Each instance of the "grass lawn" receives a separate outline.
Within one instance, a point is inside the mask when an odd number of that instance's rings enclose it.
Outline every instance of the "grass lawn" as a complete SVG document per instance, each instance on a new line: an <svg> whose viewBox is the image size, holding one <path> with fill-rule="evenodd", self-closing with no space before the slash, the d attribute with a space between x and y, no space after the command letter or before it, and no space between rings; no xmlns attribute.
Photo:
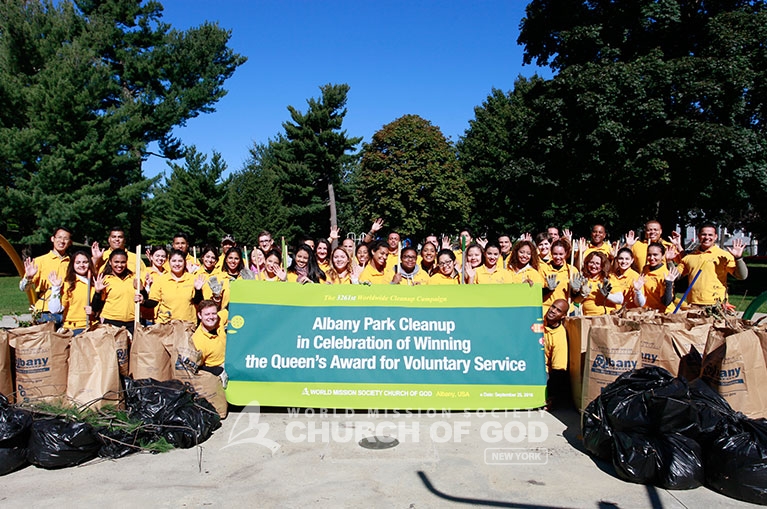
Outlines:
<svg viewBox="0 0 767 509"><path fill-rule="evenodd" d="M17 313L25 313L29 312L29 305L26 294L19 291L18 287L19 281L19 277L15 276L9 277L0 277L0 315L11 315Z"/></svg>

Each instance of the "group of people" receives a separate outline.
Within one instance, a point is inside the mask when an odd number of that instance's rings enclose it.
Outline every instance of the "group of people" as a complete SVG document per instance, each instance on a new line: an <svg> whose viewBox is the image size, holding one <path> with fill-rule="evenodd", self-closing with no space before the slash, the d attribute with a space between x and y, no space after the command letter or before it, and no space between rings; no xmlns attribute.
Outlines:
<svg viewBox="0 0 767 509"><path fill-rule="evenodd" d="M691 285L687 302L691 305L710 305L727 300L727 274L743 280L748 274L743 258L744 243L737 238L726 251L717 246L717 227L707 223L698 228L698 248L685 254L677 232L663 240L661 226L656 220L646 223L642 241L629 231L623 245L608 242L604 225L593 225L588 239L573 240L571 232L552 227L534 237L527 233L515 242L506 233L491 240L474 237L469 229L461 230L457 247L447 237L427 236L419 248L402 244L399 232L391 231L385 239L379 238L384 222L378 218L359 244L349 238L341 239L337 228L332 228L327 238L302 237L291 255L276 245L270 232L260 232L257 245L249 253L238 246L231 235L223 236L220 246L206 245L198 252L190 253L190 240L183 232L175 235L170 246L154 246L145 252L148 264L126 248L124 229L111 228L105 250L95 241L89 250L78 249L70 253L71 232L65 227L55 229L50 253L25 261L25 274L18 287L23 291L32 286L38 297L35 307L39 321L52 321L79 334L96 320L133 330L138 308L141 324L164 323L174 318L199 323L199 349L222 362L229 300L229 284L236 279L255 279L264 281L327 284L396 284L400 285L491 284L540 284L542 294L543 314L547 329L556 330L564 316L579 308L584 315L606 314L623 307L644 307L666 312L674 308L674 281L681 276L688 277ZM547 365L550 370L564 369L554 350L562 350L561 340L547 333ZM555 319L548 319L552 305L556 308Z"/></svg>

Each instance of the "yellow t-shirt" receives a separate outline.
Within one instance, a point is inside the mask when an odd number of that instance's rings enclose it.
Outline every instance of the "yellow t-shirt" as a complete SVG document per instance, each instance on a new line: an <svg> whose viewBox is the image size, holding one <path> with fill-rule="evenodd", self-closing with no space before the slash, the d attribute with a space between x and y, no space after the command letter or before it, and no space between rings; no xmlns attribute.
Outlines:
<svg viewBox="0 0 767 509"><path fill-rule="evenodd" d="M399 257L397 252L393 253L389 252L387 255L386 266L389 267L396 267L399 262Z"/></svg>
<svg viewBox="0 0 767 509"><path fill-rule="evenodd" d="M201 263L191 254L187 252L185 259L187 266L192 265L200 267ZM166 273L168 273L171 271L169 262L170 256L169 252L168 258L165 262L163 266Z"/></svg>
<svg viewBox="0 0 767 509"><path fill-rule="evenodd" d="M608 260L612 260L612 249L610 244L606 239L601 246L597 247L589 243L587 249L583 252L584 259L589 253L594 251L603 253L607 256Z"/></svg>
<svg viewBox="0 0 767 509"><path fill-rule="evenodd" d="M629 308L633 308L638 307L633 286L639 275L637 272L630 268L628 268L621 276L614 273L610 274L609 279L612 286L612 290L611 293L623 293L623 302L622 306L616 306L618 309L622 307Z"/></svg>
<svg viewBox="0 0 767 509"><path fill-rule="evenodd" d="M698 250L685 256L677 267L682 276L688 276L688 281L691 283L700 269L700 275L691 289L687 299L688 304L703 305L712 305L718 302L723 302L727 300L727 275L734 273L736 265L735 259L731 253L714 245L705 252Z"/></svg>
<svg viewBox="0 0 767 509"><path fill-rule="evenodd" d="M458 277L452 277L446 276L439 272L431 276L429 280L429 285L442 285L459 284L459 280Z"/></svg>
<svg viewBox="0 0 767 509"><path fill-rule="evenodd" d="M193 341L196 349L202 353L200 366L218 366L223 365L225 360L226 338L225 328L220 324L218 328L212 332L207 330L203 325L199 325L192 336Z"/></svg>
<svg viewBox="0 0 767 509"><path fill-rule="evenodd" d="M544 313L556 299L564 299L570 302L569 295L569 283L572 277L580 273L575 267L566 263L560 269L556 269L549 263L539 265L539 272L545 284L546 277L551 274L556 275L558 284L555 290L548 295L543 301Z"/></svg>
<svg viewBox="0 0 767 509"><path fill-rule="evenodd" d="M70 256L59 256L53 249L49 253L39 256L34 259L34 264L38 270L31 282L35 289L37 296L37 300L35 304L35 311L41 312L45 312L49 311L48 304L51 294L52 289L48 280L48 276L54 271L62 281L66 278L66 273L70 260Z"/></svg>
<svg viewBox="0 0 767 509"><path fill-rule="evenodd" d="M588 283L591 287L591 293L581 301L583 315L588 316L596 316L608 314L617 308L615 304L607 300L607 298L600 292L599 287L603 282L602 278L598 276L594 278L589 278Z"/></svg>
<svg viewBox="0 0 767 509"><path fill-rule="evenodd" d="M135 306L134 297L136 293L134 286L135 275L131 275L122 279L114 275L110 274L104 277L104 281L107 285L102 295L104 305L100 317L112 320L128 322L134 320L135 314Z"/></svg>
<svg viewBox="0 0 767 509"><path fill-rule="evenodd" d="M157 322L166 323L172 320L183 320L193 323L197 321L196 312L193 300L195 292L194 285L195 276L185 271L178 280L170 273L162 276L152 284L149 299L158 301L157 310Z"/></svg>
<svg viewBox="0 0 767 509"><path fill-rule="evenodd" d="M126 268L135 273L136 269L136 256L135 252L130 251L126 250L127 257L127 261ZM100 273L103 273L105 269L109 262L109 257L113 250L110 248L103 252L102 258L103 262L99 270ZM140 260L140 272L143 278L145 274L146 266L141 258ZM169 267L166 267L166 270L169 270ZM167 260L166 263L167 266Z"/></svg>
<svg viewBox="0 0 767 509"><path fill-rule="evenodd" d="M547 373L551 370L563 370L567 369L568 359L568 348L566 331L564 326L561 323L558 327L552 328L544 326L544 348Z"/></svg>
<svg viewBox="0 0 767 509"><path fill-rule="evenodd" d="M647 252L649 245L648 241L638 241L630 248L634 257L634 267L639 273L643 270L646 264ZM667 250L672 244L666 240L660 239L660 242ZM665 254L664 256L664 263L665 261Z"/></svg>
<svg viewBox="0 0 767 509"><path fill-rule="evenodd" d="M393 271L387 271L385 267L383 271L377 270L372 262L366 265L359 277L359 282L369 282L372 284L390 284L393 276Z"/></svg>
<svg viewBox="0 0 767 509"><path fill-rule="evenodd" d="M429 284L430 276L424 271L419 268L421 267L416 267L415 272L410 278L404 276L404 272L399 284L400 285L412 286L419 285L425 285Z"/></svg>
<svg viewBox="0 0 767 509"><path fill-rule="evenodd" d="M64 308L63 315L63 326L71 330L84 328L88 325L85 311L85 307L88 305L87 290L88 285L87 281L77 277L74 283L73 287L68 283L64 283L62 289L61 301ZM95 291L91 285L91 301Z"/></svg>
<svg viewBox="0 0 767 509"><path fill-rule="evenodd" d="M644 292L646 299L645 307L651 309L655 309L662 312L666 312L673 311L674 305L672 303L667 306L663 306L662 299L665 293L665 277L668 273L668 269L665 262L656 269L651 271L647 266L643 272L645 275Z"/></svg>
<svg viewBox="0 0 767 509"><path fill-rule="evenodd" d="M533 281L535 283L543 284L543 279L538 271L531 266L527 265L518 272L510 269L509 271L510 277L510 283L526 283L528 279Z"/></svg>
<svg viewBox="0 0 767 509"><path fill-rule="evenodd" d="M490 272L486 265L483 264L476 269L475 282L477 284L507 284L512 282L512 274L507 270L501 267L499 261L494 270L495 271Z"/></svg>
<svg viewBox="0 0 767 509"><path fill-rule="evenodd" d="M327 279L327 277L328 273L330 269L330 264L329 260L325 260L324 262L318 262L318 265L321 270L325 273Z"/></svg>

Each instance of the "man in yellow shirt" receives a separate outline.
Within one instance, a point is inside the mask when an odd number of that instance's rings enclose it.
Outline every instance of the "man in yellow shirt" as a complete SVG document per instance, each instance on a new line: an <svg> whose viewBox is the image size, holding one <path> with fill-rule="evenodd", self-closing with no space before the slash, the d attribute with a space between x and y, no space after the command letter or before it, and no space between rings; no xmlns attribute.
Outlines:
<svg viewBox="0 0 767 509"><path fill-rule="evenodd" d="M407 247L401 250L401 262L399 266L394 265L395 271L391 283L396 284L412 286L429 284L429 275L417 265L417 250L412 247Z"/></svg>
<svg viewBox="0 0 767 509"><path fill-rule="evenodd" d="M135 272L136 268L136 257L135 253L126 248L126 242L124 229L120 227L111 227L107 241L109 247L105 250L101 250L97 240L91 245L92 260L94 267L97 271L103 273L108 259L112 252L117 249L125 250L127 254L127 266L131 271ZM146 268L142 260L140 263L140 268L142 272Z"/></svg>
<svg viewBox="0 0 767 509"><path fill-rule="evenodd" d="M219 272L223 272L224 262L227 253L232 247L236 246L236 242L233 236L229 234L227 234L222 237L221 244L220 254L215 267L215 270ZM250 267L250 261L246 259L245 263L246 267Z"/></svg>
<svg viewBox="0 0 767 509"><path fill-rule="evenodd" d="M727 275L731 274L736 278L742 280L748 276L748 270L743 259L743 252L745 245L742 239L734 239L732 246L725 251L716 245L717 237L717 227L709 222L701 226L698 231L699 245L695 251L685 256L677 267L680 275L687 276L692 287L687 298L687 303L704 306L727 302Z"/></svg>
<svg viewBox="0 0 767 509"><path fill-rule="evenodd" d="M565 406L570 399L569 378L567 371L568 353L567 335L562 323L569 309L569 303L563 299L557 299L552 304L544 316L544 348L547 372L549 377L547 385L547 400L549 408Z"/></svg>
<svg viewBox="0 0 767 509"><path fill-rule="evenodd" d="M671 237L675 243L662 239L662 225L656 220L651 220L646 223L644 227L644 240L638 241L633 230L626 233L626 244L632 251L634 258L634 262L633 266L636 271L641 273L646 264L647 258L647 250L649 245L654 242L661 243L667 251L672 247L676 252L676 261L681 261L681 251L679 242L681 237L679 233L675 231L672 232Z"/></svg>
<svg viewBox="0 0 767 509"><path fill-rule="evenodd" d="M388 249L387 258L387 266L392 267L396 267L399 262L400 248L401 237L399 233L395 231L389 233L387 240L387 245Z"/></svg>
<svg viewBox="0 0 767 509"><path fill-rule="evenodd" d="M204 300L199 303L197 315L200 322L192 337L196 349L202 353L200 369L211 373L221 379L222 385L226 388L228 377L224 368L226 341L226 332L220 322L216 303L211 300Z"/></svg>
<svg viewBox="0 0 767 509"><path fill-rule="evenodd" d="M612 258L611 245L606 239L606 230L604 226L600 224L596 224L591 228L590 241L587 247L583 253L583 259L591 252L596 251L604 253L611 262Z"/></svg>
<svg viewBox="0 0 767 509"><path fill-rule="evenodd" d="M37 321L41 323L51 321L55 323L57 328L62 327L63 317L61 313L50 313L48 303L51 296L52 286L47 278L54 272L60 280L64 280L70 259L67 252L72 243L70 230L64 227L57 227L50 239L52 243L52 248L50 252L33 259L29 258L24 260L25 275L20 282L19 287L20 291L26 291L29 286L33 286L37 296L37 300L35 304L35 313L41 313Z"/></svg>
<svg viewBox="0 0 767 509"><path fill-rule="evenodd" d="M511 254L513 246L511 239L509 235L504 233L498 236L497 242L500 250L500 258L499 265L504 268L508 266L509 258Z"/></svg>

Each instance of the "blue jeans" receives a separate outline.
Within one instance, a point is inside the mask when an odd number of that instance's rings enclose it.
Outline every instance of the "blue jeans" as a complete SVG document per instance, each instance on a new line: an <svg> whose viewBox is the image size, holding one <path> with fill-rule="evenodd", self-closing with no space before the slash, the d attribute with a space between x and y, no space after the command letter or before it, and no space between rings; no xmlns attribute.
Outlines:
<svg viewBox="0 0 767 509"><path fill-rule="evenodd" d="M61 328L63 324L63 313L58 313L42 312L40 316L37 320L38 323L50 322L54 322L57 329Z"/></svg>

